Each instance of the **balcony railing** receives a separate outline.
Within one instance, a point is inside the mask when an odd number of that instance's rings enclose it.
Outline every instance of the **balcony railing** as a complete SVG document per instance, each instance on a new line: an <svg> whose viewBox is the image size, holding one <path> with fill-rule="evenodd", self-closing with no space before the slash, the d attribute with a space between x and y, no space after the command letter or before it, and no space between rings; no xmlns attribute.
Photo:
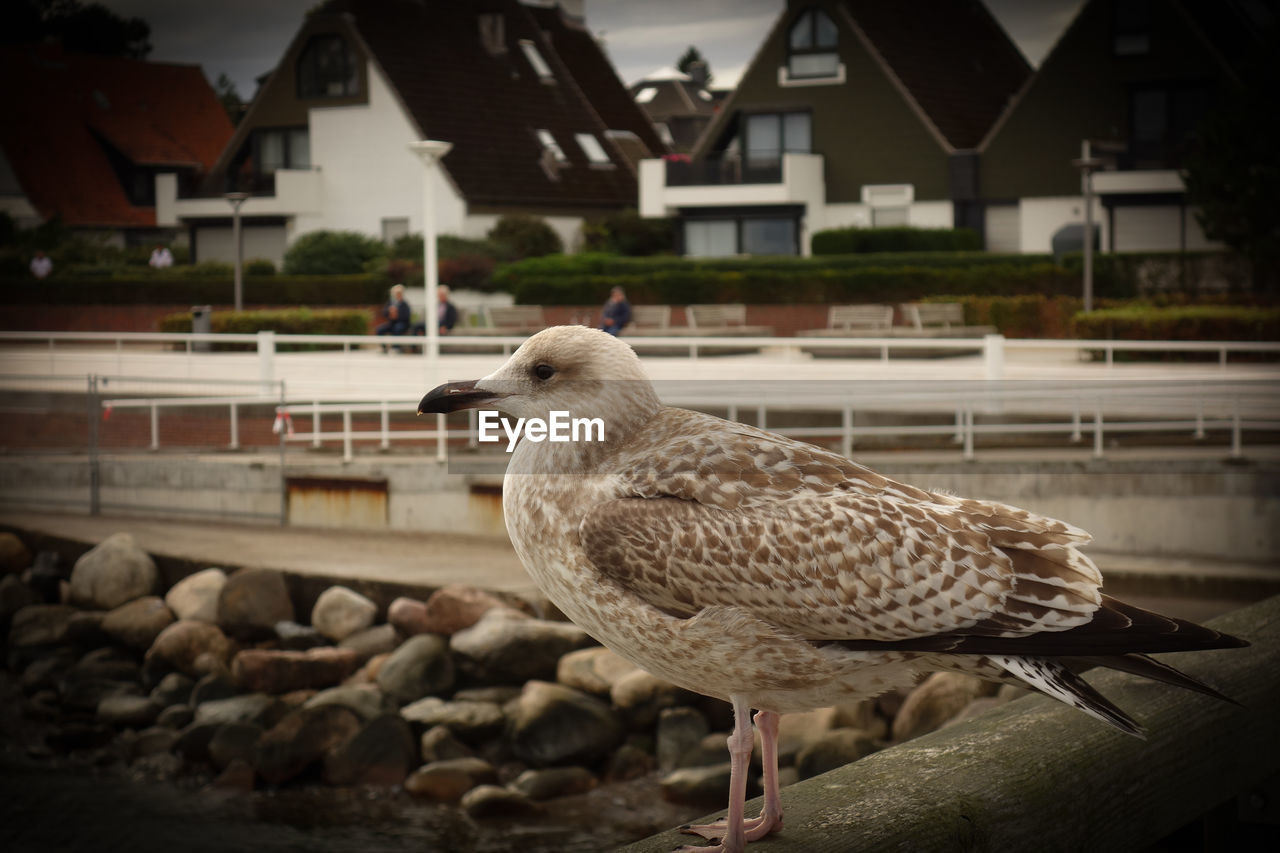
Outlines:
<svg viewBox="0 0 1280 853"><path fill-rule="evenodd" d="M743 162L740 158L729 158L725 157L690 161L682 160L666 160L666 186L732 185L739 184L782 184L782 159L760 163Z"/></svg>

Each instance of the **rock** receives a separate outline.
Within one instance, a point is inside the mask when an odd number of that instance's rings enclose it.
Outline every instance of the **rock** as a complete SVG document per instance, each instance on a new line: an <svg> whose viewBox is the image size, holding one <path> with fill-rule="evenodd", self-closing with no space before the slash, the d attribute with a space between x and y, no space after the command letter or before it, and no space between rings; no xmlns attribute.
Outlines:
<svg viewBox="0 0 1280 853"><path fill-rule="evenodd" d="M370 721L353 737L328 754L324 761L324 778L328 783L338 785L364 785L392 786L402 784L410 772L418 763L417 745L408 724L397 714L387 714Z"/></svg>
<svg viewBox="0 0 1280 853"><path fill-rule="evenodd" d="M660 783L663 797L670 802L707 808L722 807L729 797L730 771L729 761L716 765L682 768L664 776ZM754 796L753 790L756 786L749 784L748 797Z"/></svg>
<svg viewBox="0 0 1280 853"><path fill-rule="evenodd" d="M231 698L237 696L242 692L227 672L215 672L201 677L193 687L188 701L191 705L196 706L214 700Z"/></svg>
<svg viewBox="0 0 1280 853"><path fill-rule="evenodd" d="M524 771L509 787L534 801L546 800L569 795L584 793L596 787L597 779L588 769L578 766L570 766L541 769L532 769Z"/></svg>
<svg viewBox="0 0 1280 853"><path fill-rule="evenodd" d="M358 665L355 651L325 647L301 652L258 649L240 651L231 662L231 677L241 689L258 692L284 693L302 689L317 689L336 685L352 673Z"/></svg>
<svg viewBox="0 0 1280 853"><path fill-rule="evenodd" d="M0 573L8 574L21 573L32 565L32 555L30 551L20 538L13 532L0 532Z"/></svg>
<svg viewBox="0 0 1280 853"><path fill-rule="evenodd" d="M204 702L196 706L194 719L196 724L214 723L224 725L232 723L251 722L266 726L273 724L279 712L279 703L275 697L262 693L255 693L223 699L218 699Z"/></svg>
<svg viewBox="0 0 1280 853"><path fill-rule="evenodd" d="M85 648L95 648L108 644L110 639L102 627L107 615L104 611L77 611L71 618L67 628L67 637L69 641Z"/></svg>
<svg viewBox="0 0 1280 853"><path fill-rule="evenodd" d="M998 689L971 675L947 672L935 672L909 693L893 722L892 733L895 741L903 741L938 729L944 722L957 714L974 699Z"/></svg>
<svg viewBox="0 0 1280 853"><path fill-rule="evenodd" d="M435 591L426 602L424 610L426 631L449 636L473 625L489 612L496 609L506 609L510 606L497 596L475 587L463 584L449 584Z"/></svg>
<svg viewBox="0 0 1280 853"><path fill-rule="evenodd" d="M497 773L492 765L480 758L468 757L428 763L415 771L404 781L405 790L418 797L437 802L456 803L469 791L481 784L492 784L497 782Z"/></svg>
<svg viewBox="0 0 1280 853"><path fill-rule="evenodd" d="M209 760L208 746L212 739L223 724L215 722L209 723L199 723L193 722L178 732L178 736L173 745L173 751L189 762L205 762Z"/></svg>
<svg viewBox="0 0 1280 853"><path fill-rule="evenodd" d="M0 579L0 633L7 633L14 614L19 610L30 605L40 604L42 600L38 593L20 579L17 575L9 574Z"/></svg>
<svg viewBox="0 0 1280 853"><path fill-rule="evenodd" d="M322 705L316 707L299 709L289 713L259 739L254 751L253 766L262 779L271 784L280 784L298 775L355 735L361 728L360 719L353 711L338 705Z"/></svg>
<svg viewBox="0 0 1280 853"><path fill-rule="evenodd" d="M117 533L83 555L75 563L70 580L71 603L95 609L111 610L132 600L152 594L160 578L154 562L148 554L138 547L132 536L126 533Z"/></svg>
<svg viewBox="0 0 1280 853"><path fill-rule="evenodd" d="M662 772L669 772L684 765L683 757L698 746L710 730L705 717L696 709L688 707L677 707L663 709L658 716L656 743L658 767Z"/></svg>
<svg viewBox="0 0 1280 853"><path fill-rule="evenodd" d="M265 732L264 727L252 722L235 722L219 725L208 744L207 750L210 763L218 770L223 770L235 761L251 762L257 742Z"/></svg>
<svg viewBox="0 0 1280 853"><path fill-rule="evenodd" d="M252 639L273 636L275 623L294 620L294 611L283 574L273 569L246 568L237 571L229 577L219 593L217 613L219 626L233 637Z"/></svg>
<svg viewBox="0 0 1280 853"><path fill-rule="evenodd" d="M195 678L226 669L234 647L232 641L214 624L192 620L179 620L165 628L155 639L146 655L148 662L154 661Z"/></svg>
<svg viewBox="0 0 1280 853"><path fill-rule="evenodd" d="M328 640L313 627L299 624L290 620L283 620L276 623L273 628L282 649L293 651L303 651L313 648L330 645Z"/></svg>
<svg viewBox="0 0 1280 853"><path fill-rule="evenodd" d="M855 729L841 728L827 732L801 750L796 758L796 768L800 779L807 779L857 760L879 750L883 746L865 732Z"/></svg>
<svg viewBox="0 0 1280 853"><path fill-rule="evenodd" d="M472 819L527 817L533 817L543 814L543 808L519 791L494 785L479 785L462 796L460 806Z"/></svg>
<svg viewBox="0 0 1280 853"><path fill-rule="evenodd" d="M387 617L388 623L401 634L408 637L426 633L434 633L427 618L426 603L419 600L403 596L397 598L388 606Z"/></svg>
<svg viewBox="0 0 1280 853"><path fill-rule="evenodd" d="M68 650L62 654L41 656L34 660L23 670L20 682L23 691L28 694L33 694L39 691L55 689L65 675L75 663L71 656L71 652Z"/></svg>
<svg viewBox="0 0 1280 853"><path fill-rule="evenodd" d="M378 655L390 653L396 649L401 643L401 637L394 626L386 624L371 627L352 634L341 641L339 648L350 649L356 653L358 661L363 664Z"/></svg>
<svg viewBox="0 0 1280 853"><path fill-rule="evenodd" d="M95 678L133 683L139 683L141 670L134 656L125 650L114 647L105 647L92 650L83 655L67 674L72 677Z"/></svg>
<svg viewBox="0 0 1280 853"><path fill-rule="evenodd" d="M553 679L561 655L594 643L586 633L574 625L531 618L507 609L495 609L488 612L475 624L452 635L449 643L461 671L477 682L517 684L533 679L546 680Z"/></svg>
<svg viewBox="0 0 1280 853"><path fill-rule="evenodd" d="M89 674L79 674L74 668L67 673L59 684L58 689L61 704L65 710L82 711L95 714L101 701L107 697L122 695L139 696L142 691L136 683L100 677Z"/></svg>
<svg viewBox="0 0 1280 853"><path fill-rule="evenodd" d="M171 728L156 726L139 731L131 747L131 758L135 759L158 754L166 754L171 752L178 737L178 732Z"/></svg>
<svg viewBox="0 0 1280 853"><path fill-rule="evenodd" d="M243 792L251 791L255 788L256 775L252 765L243 759L235 759L210 784L213 788Z"/></svg>
<svg viewBox="0 0 1280 853"><path fill-rule="evenodd" d="M453 696L454 701L483 702L495 703L501 706L518 697L522 693L523 686L505 685L494 685L485 687L467 688L456 691Z"/></svg>
<svg viewBox="0 0 1280 853"><path fill-rule="evenodd" d="M493 702L445 701L435 697L427 697L402 708L400 714L408 722L423 727L446 726L464 742L475 743L499 734L505 725L505 716L501 706Z"/></svg>
<svg viewBox="0 0 1280 853"><path fill-rule="evenodd" d="M126 695L118 694L103 698L99 703L96 710L97 718L103 723L123 728L141 729L153 725L161 709L149 696Z"/></svg>
<svg viewBox="0 0 1280 853"><path fill-rule="evenodd" d="M859 729L878 739L887 739L889 734L888 721L878 713L874 698L862 701L836 706L832 728L850 728Z"/></svg>
<svg viewBox="0 0 1280 853"><path fill-rule="evenodd" d="M434 634L424 634L412 637L400 646L382 665L377 675L376 682L386 695L399 706L428 695L440 693L450 689L454 682L454 665L444 638Z"/></svg>
<svg viewBox="0 0 1280 853"><path fill-rule="evenodd" d="M42 551L36 554L28 579L29 584L45 603L66 603L61 595L64 584L69 583L70 571L58 552Z"/></svg>
<svg viewBox="0 0 1280 853"><path fill-rule="evenodd" d="M58 604L31 604L16 611L12 617L8 638L8 645L17 648L28 648L60 644L67 641L68 627L71 618L76 611L74 607Z"/></svg>
<svg viewBox="0 0 1280 853"><path fill-rule="evenodd" d="M680 688L641 669L637 669L619 679L611 688L610 698L632 729L650 728L657 719L660 711L685 703L693 698L693 694Z"/></svg>
<svg viewBox="0 0 1280 853"><path fill-rule="evenodd" d="M610 760L606 774L606 779L612 783L617 783L629 781L645 776L656 768L656 762L653 756L639 747L629 744L624 744L614 754Z"/></svg>
<svg viewBox="0 0 1280 853"><path fill-rule="evenodd" d="M195 684L194 680L183 674L174 672L165 675L151 692L150 697L162 708L173 705L185 704L192 698L192 691Z"/></svg>
<svg viewBox="0 0 1280 853"><path fill-rule="evenodd" d="M780 717L777 744L780 765L793 764L797 755L806 747L819 740L830 731L838 727L839 712L832 706L799 713L784 714Z"/></svg>
<svg viewBox="0 0 1280 853"><path fill-rule="evenodd" d="M614 685L624 676L636 671L637 667L605 647L591 647L570 652L561 657L557 664L556 681L569 687L600 696L607 696Z"/></svg>
<svg viewBox="0 0 1280 853"><path fill-rule="evenodd" d="M429 763L473 756L474 752L457 738L450 729L444 726L435 726L424 733L420 740L420 753L422 761Z"/></svg>
<svg viewBox="0 0 1280 853"><path fill-rule="evenodd" d="M562 764L591 764L609 754L621 741L623 733L621 721L610 707L594 697L561 685L538 681L532 681L526 684L521 696L507 706L508 723L507 732L513 753L520 759L538 767Z"/></svg>
<svg viewBox="0 0 1280 853"><path fill-rule="evenodd" d="M722 732L708 733L680 756L673 770L682 767L709 766L723 763L727 755L727 734ZM759 756L758 742L752 756L752 768L758 768Z"/></svg>
<svg viewBox="0 0 1280 853"><path fill-rule="evenodd" d="M190 705L182 704L176 704L163 709L156 718L156 725L162 727L175 730L183 729L192 723L194 719L194 710Z"/></svg>
<svg viewBox="0 0 1280 853"><path fill-rule="evenodd" d="M999 687L996 695L1004 704L1028 695L1032 695L1034 691L1011 684L1004 684Z"/></svg>
<svg viewBox="0 0 1280 853"><path fill-rule="evenodd" d="M209 568L189 575L174 584L165 596L165 603L178 619L185 619L216 623L218 619L218 603L222 589L227 581L227 574L218 568Z"/></svg>
<svg viewBox="0 0 1280 853"><path fill-rule="evenodd" d="M336 642L340 642L349 636L372 626L377 612L377 605L365 596L343 586L330 586L318 596L311 614L311 624L323 635Z"/></svg>
<svg viewBox="0 0 1280 853"><path fill-rule="evenodd" d="M380 688L372 684L338 686L320 691L305 702L304 707L313 707L329 704L337 704L348 708L353 711L364 721L368 721L394 709L393 704L387 698Z"/></svg>
<svg viewBox="0 0 1280 853"><path fill-rule="evenodd" d="M111 639L124 645L141 650L147 650L163 630L175 621L172 613L161 598L154 596L144 596L110 610L102 621L101 628Z"/></svg>

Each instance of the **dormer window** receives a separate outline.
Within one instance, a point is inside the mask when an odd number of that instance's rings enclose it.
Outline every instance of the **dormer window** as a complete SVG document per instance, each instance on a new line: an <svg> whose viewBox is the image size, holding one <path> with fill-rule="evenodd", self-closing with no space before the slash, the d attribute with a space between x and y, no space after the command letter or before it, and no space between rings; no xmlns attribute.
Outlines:
<svg viewBox="0 0 1280 853"><path fill-rule="evenodd" d="M296 68L296 84L297 96L304 99L349 97L359 94L359 84L356 58L346 40L338 34L316 35L308 41L298 60Z"/></svg>
<svg viewBox="0 0 1280 853"><path fill-rule="evenodd" d="M822 9L812 8L800 14L789 30L788 41L787 76L792 79L799 78L827 78L837 76L840 66L837 50L838 42L838 33L834 22Z"/></svg>
<svg viewBox="0 0 1280 853"><path fill-rule="evenodd" d="M552 82L554 78L551 70L534 43L530 40L520 40L519 44L526 58L536 74L545 82Z"/></svg>
<svg viewBox="0 0 1280 853"><path fill-rule="evenodd" d="M540 129L535 132L544 150L544 155L547 155L557 163L563 164L567 164L568 160L563 150L549 131L545 129Z"/></svg>
<svg viewBox="0 0 1280 853"><path fill-rule="evenodd" d="M577 133L574 138L587 157L588 161L595 167L613 164L604 148L593 134L585 133Z"/></svg>

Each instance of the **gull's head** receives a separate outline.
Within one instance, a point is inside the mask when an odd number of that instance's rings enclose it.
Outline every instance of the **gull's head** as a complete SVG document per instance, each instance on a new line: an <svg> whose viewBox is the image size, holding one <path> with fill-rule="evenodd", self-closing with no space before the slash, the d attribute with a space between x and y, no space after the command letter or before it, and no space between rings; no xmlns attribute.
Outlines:
<svg viewBox="0 0 1280 853"><path fill-rule="evenodd" d="M625 428L625 421L645 419L661 406L635 352L624 342L604 332L581 326L557 326L544 330L526 340L498 370L476 381L447 383L430 391L419 404L419 413L445 413L471 408L492 408L512 417L547 419L551 411L567 411L574 417L599 417Z"/></svg>

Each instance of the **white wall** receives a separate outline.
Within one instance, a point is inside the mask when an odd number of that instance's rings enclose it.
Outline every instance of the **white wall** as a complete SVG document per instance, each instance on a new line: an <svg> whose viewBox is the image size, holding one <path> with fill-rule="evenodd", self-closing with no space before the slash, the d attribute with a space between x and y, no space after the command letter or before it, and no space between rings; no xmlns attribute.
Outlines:
<svg viewBox="0 0 1280 853"><path fill-rule="evenodd" d="M1052 236L1065 225L1083 222L1083 197L1066 197L1023 198L1019 205L1020 235L1020 250L1024 253L1048 253L1052 251ZM1094 198L1094 226L1099 232L1102 251L1108 251L1105 212L1099 200Z"/></svg>
<svg viewBox="0 0 1280 853"><path fill-rule="evenodd" d="M268 226L241 226L245 261L260 258L271 260L279 269L288 240L284 225ZM198 262L215 261L235 263L235 252L232 236L233 232L231 226L196 226L195 231L194 255Z"/></svg>

